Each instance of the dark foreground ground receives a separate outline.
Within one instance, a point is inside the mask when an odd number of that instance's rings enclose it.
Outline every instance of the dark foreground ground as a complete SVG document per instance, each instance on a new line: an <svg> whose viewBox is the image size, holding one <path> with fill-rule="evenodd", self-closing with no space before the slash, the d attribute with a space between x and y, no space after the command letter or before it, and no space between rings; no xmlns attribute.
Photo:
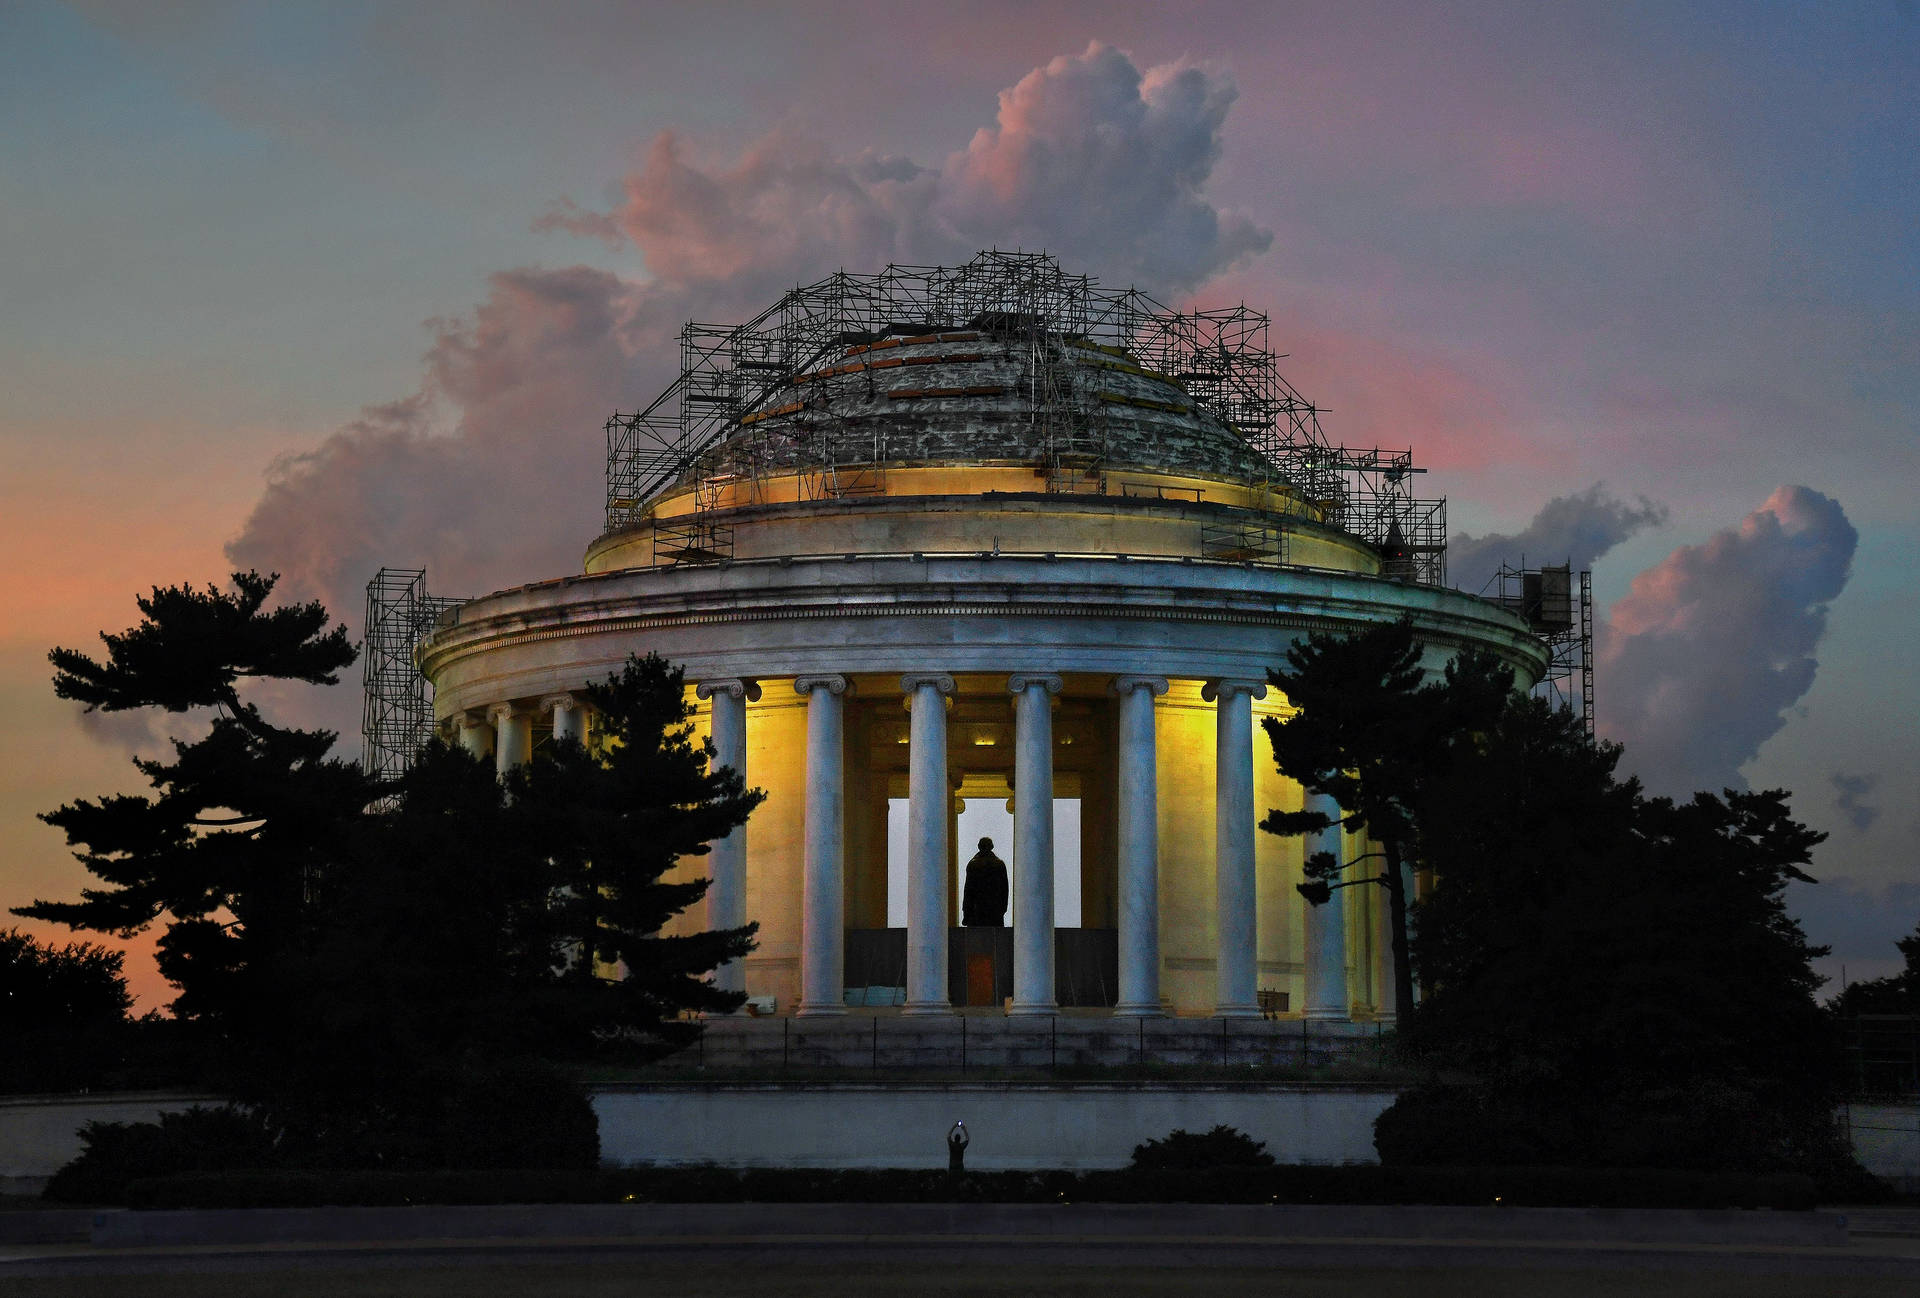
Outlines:
<svg viewBox="0 0 1920 1298"><path fill-rule="evenodd" d="M1878 1210L1849 1214L1847 1236L1825 1244L1794 1240L1784 1213L1778 1244L1747 1228L1740 1242L1713 1242L1713 1230L1676 1229L1657 1243L1603 1227L1596 1238L1517 1239L1513 1210L1453 1224L1454 1236L1320 1238L1244 1233L1244 1218L1210 1231L1205 1215L1190 1208L1164 1231L1116 1234L1094 1214L1076 1213L1013 1238L954 1230L864 1229L859 1217L794 1233L630 1235L625 1238L545 1236L140 1243L113 1247L80 1239L0 1244L0 1295L315 1298L345 1295L597 1297L636 1294L706 1298L903 1294L912 1298L1021 1294L1130 1298L1135 1295L1348 1296L1499 1298L1504 1295L1631 1295L1635 1298L1801 1295L1911 1296L1920 1292L1920 1211Z"/></svg>
<svg viewBox="0 0 1920 1298"><path fill-rule="evenodd" d="M1775 1256L1634 1258L1574 1249L1550 1258L1464 1249L1447 1256L1368 1245L1333 1260L1321 1255L1255 1265L1221 1265L1207 1257L1139 1259L1122 1266L1040 1260L995 1261L991 1252L923 1259L859 1257L792 1261L727 1251L688 1261L623 1250L583 1250L554 1247L508 1253L409 1251L351 1255L299 1253L121 1257L80 1263L7 1264L0 1272L0 1294L88 1298L124 1295L304 1298L485 1295L578 1298L639 1294L707 1298L847 1298L863 1294L956 1295L1050 1295L1095 1298L1221 1293L1239 1296L1433 1298L1500 1298L1505 1295L1630 1296L1637 1298L1804 1295L1910 1298L1920 1284L1920 1266L1913 1263L1884 1275L1866 1258L1807 1260Z"/></svg>

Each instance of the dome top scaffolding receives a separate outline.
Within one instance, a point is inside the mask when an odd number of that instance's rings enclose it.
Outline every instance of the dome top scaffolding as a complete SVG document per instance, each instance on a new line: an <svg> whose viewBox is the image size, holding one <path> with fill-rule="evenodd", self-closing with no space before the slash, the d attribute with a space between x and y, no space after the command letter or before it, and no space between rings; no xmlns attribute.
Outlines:
<svg viewBox="0 0 1920 1298"><path fill-rule="evenodd" d="M733 326L689 322L683 329L681 373L647 408L607 420L607 532L647 525L659 498L691 489L695 510L672 524L681 561L726 557L728 529L711 514L721 488L770 473L802 473L815 498L872 493L876 474L892 464L1032 463L1051 492L1109 494L1108 468L1170 469L1266 487L1383 550L1396 576L1430 585L1444 580L1444 501L1413 500L1411 452L1347 449L1327 442L1318 409L1279 374L1266 316L1244 306L1176 312L1135 289L1103 290L1091 276L1068 274L1046 253L987 251L958 267L891 265L875 275L841 272L790 292L751 321Z"/></svg>

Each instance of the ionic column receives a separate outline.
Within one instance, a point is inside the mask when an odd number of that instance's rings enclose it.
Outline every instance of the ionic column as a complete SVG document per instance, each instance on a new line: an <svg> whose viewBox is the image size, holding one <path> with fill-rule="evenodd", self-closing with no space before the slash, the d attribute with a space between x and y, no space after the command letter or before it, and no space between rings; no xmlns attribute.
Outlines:
<svg viewBox="0 0 1920 1298"><path fill-rule="evenodd" d="M714 767L726 767L745 777L746 760L745 703L758 700L761 692L757 682L735 678L699 681L695 695L711 701L710 738L715 750ZM745 825L733 828L726 836L709 844L710 884L707 899L708 928L717 930L739 928L746 923L746 880ZM719 965L712 974L715 987L725 991L745 991L744 964L738 960Z"/></svg>
<svg viewBox="0 0 1920 1298"><path fill-rule="evenodd" d="M503 778L513 768L526 763L531 759L532 713L505 703L495 705L490 711L496 736L494 753L497 773Z"/></svg>
<svg viewBox="0 0 1920 1298"><path fill-rule="evenodd" d="M905 1014L951 1014L949 995L947 880L950 790L947 755L947 697L956 689L952 676L943 674L908 674L900 680L910 708L907 897L908 927Z"/></svg>
<svg viewBox="0 0 1920 1298"><path fill-rule="evenodd" d="M1257 984L1255 856L1256 812L1254 798L1251 701L1265 695L1265 683L1251 680L1215 680L1203 686L1203 698L1217 702L1216 787L1216 885L1218 940L1216 960L1216 1017L1258 1017Z"/></svg>
<svg viewBox="0 0 1920 1298"><path fill-rule="evenodd" d="M495 735L493 725L481 716L471 713L463 713L458 720L458 741L463 750L478 761L493 755L495 743Z"/></svg>
<svg viewBox="0 0 1920 1298"><path fill-rule="evenodd" d="M1306 980L1304 1017L1309 1020L1344 1021L1350 1017L1346 961L1345 889L1334 889L1326 903L1306 906ZM1327 852L1344 863L1344 843L1338 804L1324 795L1309 795L1304 810L1321 812L1335 821L1329 828L1304 839L1304 852L1308 856Z"/></svg>
<svg viewBox="0 0 1920 1298"><path fill-rule="evenodd" d="M1157 766L1154 699L1170 688L1166 678L1134 675L1115 678L1110 687L1119 698L1116 798L1118 817L1117 867L1119 896L1119 985L1115 1016L1148 1017L1162 1014L1159 987Z"/></svg>
<svg viewBox="0 0 1920 1298"><path fill-rule="evenodd" d="M797 677L793 688L808 698L803 901L802 986L799 1016L844 1015L844 831L843 696L852 686L844 675Z"/></svg>
<svg viewBox="0 0 1920 1298"><path fill-rule="evenodd" d="M1014 873L1014 989L1010 1015L1050 1015L1057 1012L1054 955L1053 792L1051 700L1064 686L1060 676L1047 674L1015 674L1008 679L1015 706Z"/></svg>
<svg viewBox="0 0 1920 1298"><path fill-rule="evenodd" d="M541 701L541 708L551 713L553 738L556 742L569 739L584 746L587 741L586 709L572 694L563 693L545 697Z"/></svg>

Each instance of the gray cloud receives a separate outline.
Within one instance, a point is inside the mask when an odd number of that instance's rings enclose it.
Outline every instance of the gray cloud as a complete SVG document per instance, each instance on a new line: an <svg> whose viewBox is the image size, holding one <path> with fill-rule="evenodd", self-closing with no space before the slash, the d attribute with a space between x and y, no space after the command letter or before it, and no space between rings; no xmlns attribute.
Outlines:
<svg viewBox="0 0 1920 1298"><path fill-rule="evenodd" d="M1869 774L1851 774L1842 772L1832 775L1831 783L1836 793L1833 805L1847 818L1854 828L1863 831L1871 827L1880 815L1880 808L1865 801L1878 784L1878 776Z"/></svg>
<svg viewBox="0 0 1920 1298"><path fill-rule="evenodd" d="M107 748L127 754L151 757L166 755L165 742L173 718L151 709L111 712L79 708L70 712L81 731L90 739Z"/></svg>
<svg viewBox="0 0 1920 1298"><path fill-rule="evenodd" d="M1597 643L1599 721L1605 734L1627 744L1624 766L1640 775L1652 792L1681 794L1696 788L1744 787L1739 770L1784 723L1784 712L1810 689L1818 663L1813 654L1825 630L1828 604L1845 586L1858 536L1838 502L1804 486L1782 486L1734 530L1721 531L1701 545L1682 547L1634 579L1630 592L1612 607Z"/></svg>
<svg viewBox="0 0 1920 1298"><path fill-rule="evenodd" d="M1576 571L1590 569L1598 558L1645 528L1666 523L1667 508L1642 496L1631 504L1611 494L1598 482L1585 491L1551 499L1522 531L1514 534L1491 533L1478 537L1460 533L1449 538L1447 557L1449 577L1456 588L1475 594L1483 592L1502 563L1536 566L1566 562Z"/></svg>
<svg viewBox="0 0 1920 1298"><path fill-rule="evenodd" d="M467 320L435 322L422 387L409 398L368 409L310 451L279 460L241 533L226 548L231 563L282 573L281 593L290 598L320 598L336 616L357 629L367 580L383 565L428 568L430 588L444 594L470 594L573 570L598 518L604 463L598 428L609 412L661 378L644 372L639 362L672 363L666 331L636 343L637 294L633 287L605 271L579 267L554 271L520 270L493 275L488 298ZM353 735L357 727L354 699L330 690L314 720Z"/></svg>

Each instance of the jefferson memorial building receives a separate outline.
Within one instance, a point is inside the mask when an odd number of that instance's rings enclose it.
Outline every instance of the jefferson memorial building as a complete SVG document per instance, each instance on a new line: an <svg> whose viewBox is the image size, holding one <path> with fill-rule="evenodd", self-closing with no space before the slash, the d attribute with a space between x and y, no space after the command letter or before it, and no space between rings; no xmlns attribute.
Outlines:
<svg viewBox="0 0 1920 1298"><path fill-rule="evenodd" d="M1088 1013L1387 1021L1395 1013L1384 899L1360 886L1312 908L1297 891L1304 854L1326 849L1357 859L1365 844L1279 838L1256 830L1267 810L1300 808L1301 788L1278 775L1258 722L1291 712L1266 679L1296 638L1410 618L1433 671L1467 647L1497 652L1530 684L1548 668L1548 651L1520 615L1444 586L1444 503L1416 498L1411 453L1330 443L1314 408L1278 374L1262 316L1245 309L1174 311L1137 292L1107 290L1040 254L984 253L965 265L837 275L792 292L747 324L686 326L679 378L647 408L608 420L608 517L578 573L435 608L409 639L409 669L431 686L430 724L506 769L555 736L594 737L578 691L649 651L680 665L717 758L768 794L747 825L679 869L713 880L698 927L759 922L759 948L715 975L766 1014L826 1017L886 1004L904 1015L951 1015L969 1005L1017 1016ZM981 836L1011 865L1006 927L960 927L962 873Z"/></svg>

